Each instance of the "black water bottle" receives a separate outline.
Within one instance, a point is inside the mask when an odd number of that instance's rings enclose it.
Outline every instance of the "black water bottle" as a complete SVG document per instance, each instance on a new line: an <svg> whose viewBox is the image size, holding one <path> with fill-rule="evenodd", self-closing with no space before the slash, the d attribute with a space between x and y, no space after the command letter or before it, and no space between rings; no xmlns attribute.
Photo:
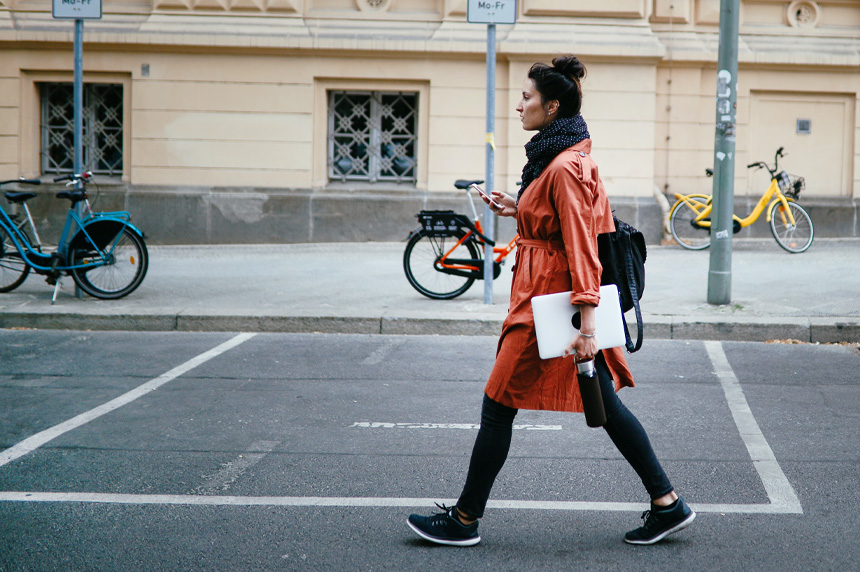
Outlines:
<svg viewBox="0 0 860 572"><path fill-rule="evenodd" d="M606 417L598 380L594 365L594 359L577 363L577 368L578 372L577 376L586 422L589 427L602 427L606 422Z"/></svg>

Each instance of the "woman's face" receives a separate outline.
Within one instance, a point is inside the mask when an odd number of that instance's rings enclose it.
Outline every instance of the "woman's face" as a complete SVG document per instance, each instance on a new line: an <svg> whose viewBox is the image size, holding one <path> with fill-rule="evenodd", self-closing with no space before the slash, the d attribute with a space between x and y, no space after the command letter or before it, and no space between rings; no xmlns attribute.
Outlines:
<svg viewBox="0 0 860 572"><path fill-rule="evenodd" d="M522 98L516 109L520 116L523 129L527 131L533 131L542 129L555 119L555 113L558 107L558 102L554 100L549 102L542 102L541 96L536 88L533 80L527 77L523 85Z"/></svg>

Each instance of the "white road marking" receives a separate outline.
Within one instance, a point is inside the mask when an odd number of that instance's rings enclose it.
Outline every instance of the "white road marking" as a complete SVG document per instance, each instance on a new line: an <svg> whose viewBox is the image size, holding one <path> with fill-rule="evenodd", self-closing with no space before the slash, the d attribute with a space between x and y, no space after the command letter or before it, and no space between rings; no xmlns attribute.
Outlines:
<svg viewBox="0 0 860 572"><path fill-rule="evenodd" d="M783 472L752 414L739 382L726 357L720 342L703 342L723 388L732 415L770 500L769 504L689 504L696 512L756 514L802 514L803 510L793 488ZM178 495L0 491L0 502L25 502L40 503L63 502L139 505L329 507L430 507L440 499L384 497L310 497ZM254 334L242 334L148 383L102 406L25 440L0 454L0 467L58 436L131 401L250 338ZM525 510L597 511L642 511L650 508L646 503L554 501L491 500L487 508ZM361 422L352 425L358 427L415 428L478 428L469 424L410 424ZM556 428L561 426L518 426L525 429L539 427ZM454 505L456 500L446 500L446 504ZM135 394L129 399L119 402L131 394ZM115 406L101 410L116 402ZM95 411L95 416L86 418Z"/></svg>
<svg viewBox="0 0 860 572"><path fill-rule="evenodd" d="M242 333L222 344L189 360L156 378L145 383L108 402L34 435L5 450L0 453L0 467L5 465L33 451L52 440L62 435L121 407L128 404L210 360L241 344L257 334L251 333Z"/></svg>
<svg viewBox="0 0 860 572"><path fill-rule="evenodd" d="M453 506L457 501L453 499L442 501L437 498L363 497L211 496L201 495L183 495L41 492L10 492L0 492L0 502L63 503L80 503L142 505L230 506L331 507L410 507L424 508L434 507L434 503L441 502ZM489 509L579 511L641 512L649 509L648 503L559 501L489 500ZM702 504L690 503L691 507L698 512L717 513L776 514L793 513L794 511L772 504Z"/></svg>
<svg viewBox="0 0 860 572"><path fill-rule="evenodd" d="M401 345L404 340L400 338L387 338L382 345L364 359L361 363L361 365L375 365L380 363L387 358L391 351Z"/></svg>
<svg viewBox="0 0 860 572"><path fill-rule="evenodd" d="M198 494L210 495L228 490L247 470L258 463L281 442L262 440L252 443L247 452L240 455L236 459L225 464L215 473L206 477L201 485L194 490Z"/></svg>
<svg viewBox="0 0 860 572"><path fill-rule="evenodd" d="M355 422L350 427L363 428L379 428L412 429L444 429L467 430L477 430L481 426L478 424L463 424L441 423L414 423L402 422L398 423L392 422ZM523 424L513 426L513 430L529 430L552 431L562 430L562 425L547 425Z"/></svg>
<svg viewBox="0 0 860 572"><path fill-rule="evenodd" d="M783 512L802 514L803 510L795 491L782 470L775 456L752 413L740 384L726 357L720 341L706 341L704 344L726 396L727 402L741 437L758 472L772 507L783 509Z"/></svg>

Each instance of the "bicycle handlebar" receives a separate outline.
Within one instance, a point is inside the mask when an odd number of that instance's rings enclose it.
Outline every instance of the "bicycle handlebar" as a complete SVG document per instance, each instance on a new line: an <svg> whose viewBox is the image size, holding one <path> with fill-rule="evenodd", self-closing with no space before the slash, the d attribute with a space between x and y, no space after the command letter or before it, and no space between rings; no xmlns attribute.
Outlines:
<svg viewBox="0 0 860 572"><path fill-rule="evenodd" d="M763 161L752 163L746 166L748 169L754 167L763 168L769 171L772 177L775 176L779 168L778 165L778 159L781 157L785 157L784 151L784 147L780 146L777 150L774 156L774 166L772 170L767 163Z"/></svg>
<svg viewBox="0 0 860 572"><path fill-rule="evenodd" d="M71 181L80 181L84 183L88 183L91 179L93 175L92 171L88 171L80 174L72 174L60 176L53 179L54 182Z"/></svg>
<svg viewBox="0 0 860 572"><path fill-rule="evenodd" d="M33 185L40 185L42 180L36 179L27 179L20 177L21 178L4 181L0 181L0 185L4 185L12 183L28 184Z"/></svg>

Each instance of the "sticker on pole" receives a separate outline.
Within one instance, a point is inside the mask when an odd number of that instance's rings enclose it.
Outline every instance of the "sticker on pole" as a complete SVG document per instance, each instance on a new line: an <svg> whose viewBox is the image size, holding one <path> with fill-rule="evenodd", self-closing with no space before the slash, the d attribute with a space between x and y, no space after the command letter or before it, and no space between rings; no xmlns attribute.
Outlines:
<svg viewBox="0 0 860 572"><path fill-rule="evenodd" d="M52 5L52 16L56 19L102 19L102 0L53 0Z"/></svg>
<svg viewBox="0 0 860 572"><path fill-rule="evenodd" d="M492 24L516 24L517 4L516 0L469 0L467 7L467 22L471 23Z"/></svg>

